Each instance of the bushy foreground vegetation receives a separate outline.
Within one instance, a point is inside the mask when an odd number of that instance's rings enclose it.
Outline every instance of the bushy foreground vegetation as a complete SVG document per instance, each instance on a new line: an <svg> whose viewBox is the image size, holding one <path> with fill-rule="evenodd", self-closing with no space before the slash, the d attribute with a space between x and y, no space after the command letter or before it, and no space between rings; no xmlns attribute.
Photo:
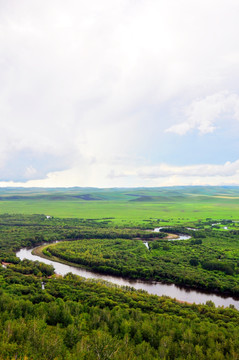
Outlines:
<svg viewBox="0 0 239 360"><path fill-rule="evenodd" d="M26 277L9 269L1 269L0 278L2 289L0 296L0 359L92 359L133 359L147 360L160 359L238 359L239 337L239 312L233 309L215 308L210 302L206 305L193 305L182 304L165 297L150 296L143 292L126 289L122 289L93 281L86 281L76 276L70 274L63 278L45 279L45 290L41 289L40 279L31 275Z"/></svg>

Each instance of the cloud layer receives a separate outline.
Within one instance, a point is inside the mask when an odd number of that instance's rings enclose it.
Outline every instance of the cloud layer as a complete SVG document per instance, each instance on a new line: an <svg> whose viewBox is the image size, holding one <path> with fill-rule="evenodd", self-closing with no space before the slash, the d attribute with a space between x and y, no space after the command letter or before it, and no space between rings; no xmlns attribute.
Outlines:
<svg viewBox="0 0 239 360"><path fill-rule="evenodd" d="M185 113L186 121L172 126L165 131L168 132L173 132L180 135L184 135L191 130L195 129L199 131L200 134L205 134L210 133L215 131L217 122L223 116L227 116L226 119L230 118L239 121L239 96L236 94L231 94L227 92L221 92L206 97L206 98L195 100L186 108Z"/></svg>
<svg viewBox="0 0 239 360"><path fill-rule="evenodd" d="M33 1L27 0L0 2L0 185L53 186L142 186L183 183L231 183L236 180L239 152L235 138L239 117L239 88L236 80L239 74L238 18L239 4L237 0L222 0L194 1L186 0L161 2L154 0L78 1L49 0ZM210 138L217 150L218 158L207 160L208 145L199 141L195 136ZM196 162L188 164L182 159L193 149ZM226 146L223 156L216 138L220 133ZM177 139L184 134L184 143Z"/></svg>

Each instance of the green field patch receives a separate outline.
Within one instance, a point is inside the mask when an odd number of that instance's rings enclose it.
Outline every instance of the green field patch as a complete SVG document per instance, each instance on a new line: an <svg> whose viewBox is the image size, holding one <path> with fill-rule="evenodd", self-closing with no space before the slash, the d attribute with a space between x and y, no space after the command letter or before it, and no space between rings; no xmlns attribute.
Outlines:
<svg viewBox="0 0 239 360"><path fill-rule="evenodd" d="M152 219L156 220L159 219L169 221L174 225L176 221L182 223L193 222L213 216L216 219L227 219L238 220L239 216L239 191L237 187L174 187L170 188L147 188L125 189L96 189L82 188L60 189L0 189L0 214L8 213L13 214L42 214L65 218L75 218L94 219L112 217L115 225L123 225L138 226L143 224Z"/></svg>

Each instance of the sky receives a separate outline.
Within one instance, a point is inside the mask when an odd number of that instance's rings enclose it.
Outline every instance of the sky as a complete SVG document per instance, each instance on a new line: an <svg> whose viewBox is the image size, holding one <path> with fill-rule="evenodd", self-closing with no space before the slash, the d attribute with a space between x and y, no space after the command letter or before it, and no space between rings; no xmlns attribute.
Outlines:
<svg viewBox="0 0 239 360"><path fill-rule="evenodd" d="M74 0L0 0L0 186L49 187L122 187L192 185L239 185L239 20L239 0L233 0Z"/></svg>

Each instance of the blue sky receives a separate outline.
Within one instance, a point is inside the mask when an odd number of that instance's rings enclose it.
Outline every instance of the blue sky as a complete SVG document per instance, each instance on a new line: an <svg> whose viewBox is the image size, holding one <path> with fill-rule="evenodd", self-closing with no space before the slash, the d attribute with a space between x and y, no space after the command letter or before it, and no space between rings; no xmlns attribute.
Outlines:
<svg viewBox="0 0 239 360"><path fill-rule="evenodd" d="M239 5L238 0L170 0L166 1L150 0L100 0L78 0L4 1L0 2L0 186L96 186L101 187L134 186L209 185L239 185L239 25L238 21Z"/></svg>

